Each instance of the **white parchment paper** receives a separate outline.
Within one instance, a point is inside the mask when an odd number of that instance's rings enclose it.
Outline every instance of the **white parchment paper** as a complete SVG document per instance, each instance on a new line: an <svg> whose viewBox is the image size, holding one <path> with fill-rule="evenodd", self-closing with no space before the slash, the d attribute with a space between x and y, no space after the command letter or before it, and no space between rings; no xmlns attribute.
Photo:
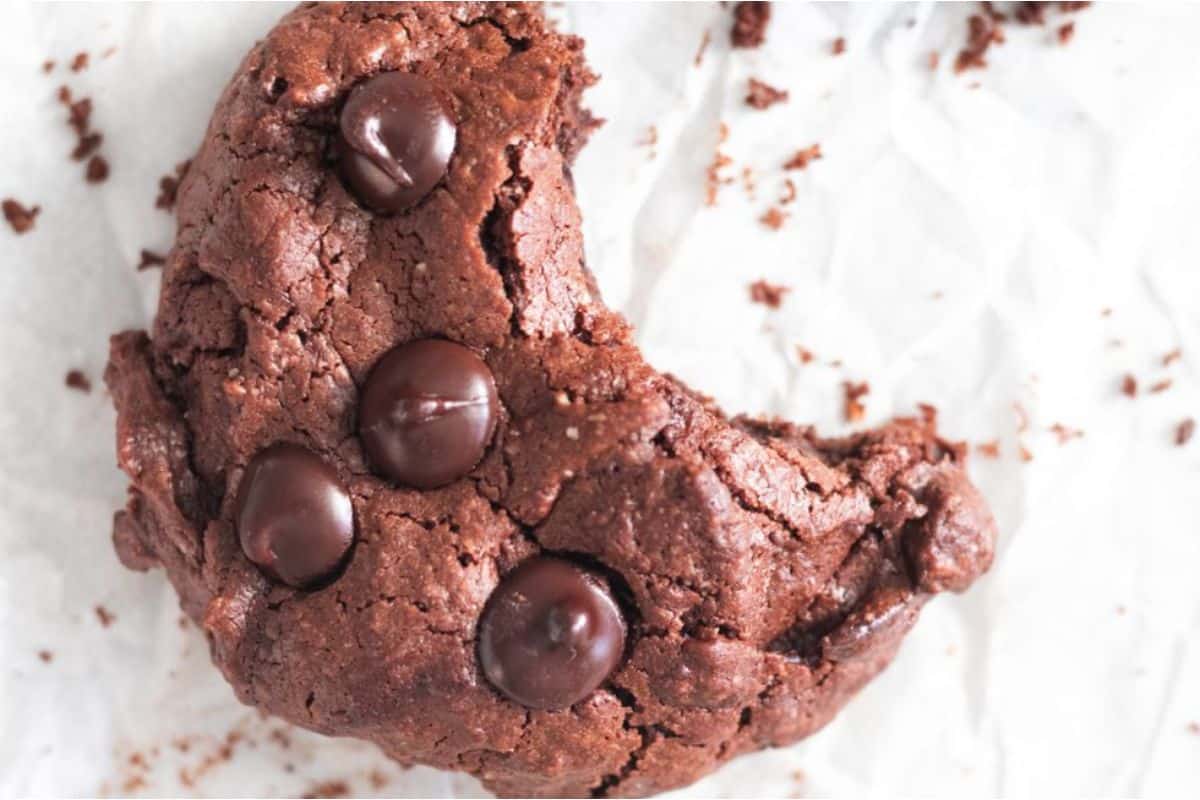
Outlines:
<svg viewBox="0 0 1200 800"><path fill-rule="evenodd" d="M575 170L590 262L610 302L636 322L647 356L735 410L779 414L842 431L841 381L870 380L866 424L934 402L949 436L999 443L1000 458L974 460L973 473L992 503L1003 533L994 570L968 594L930 603L894 664L820 734L793 748L742 758L686 792L692 796L1200 796L1200 690L1200 440L1174 447L1174 425L1200 408L1200 6L1097 5L1076 16L1075 40L1060 47L1054 28L1009 28L985 72L952 73L969 8L926 4L818 5L779 4L762 50L730 50L728 6L573 4L553 11L587 39L590 61L604 76L589 102L608 121ZM176 602L161 573L135 574L120 568L109 544L110 514L123 503L125 480L114 467L112 408L99 384L110 331L149 323L159 276L134 270L140 248L167 249L173 220L153 207L157 178L195 149L217 95L245 51L286 9L278 5L16 5L5 6L0 35L0 194L44 207L33 231L21 237L0 226L0 795L290 795L319 791L401 796L482 794L473 779L393 766L368 746L294 731L238 705L208 660L202 635L180 622ZM91 98L113 176L101 186L86 185L54 90L62 83ZM792 176L798 194L780 231L757 222L782 190L784 160L817 141L825 157ZM725 121L733 184L722 187L717 208L705 207L704 174ZM788 103L759 112L742 103L750 75L790 90ZM746 285L761 277L792 288L780 310L750 303ZM63 388L66 370L80 367L98 386L88 395ZM91 52L91 67L75 75L62 66L79 49ZM1144 388L1134 401L1117 389L1126 371ZM1085 431L1060 445L1052 424ZM705 30L713 37L700 66L692 63ZM754 170L755 198L740 183L743 167ZM1029 412L1028 430L1019 434L1014 402ZM97 604L116 616L107 628L97 621ZM829 53L836 36L846 37L845 54ZM1169 378L1170 389L1149 395L1146 387ZM49 77L39 71L46 57L60 62ZM1166 367L1161 357L1178 347L1183 357ZM797 344L817 356L802 364Z"/></svg>

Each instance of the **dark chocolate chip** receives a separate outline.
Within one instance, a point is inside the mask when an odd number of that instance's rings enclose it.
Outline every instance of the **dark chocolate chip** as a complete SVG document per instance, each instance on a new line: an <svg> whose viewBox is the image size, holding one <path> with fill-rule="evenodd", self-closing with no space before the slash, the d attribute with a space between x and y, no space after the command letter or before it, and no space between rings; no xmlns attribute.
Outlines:
<svg viewBox="0 0 1200 800"><path fill-rule="evenodd" d="M297 588L310 587L332 576L341 564L354 538L353 510L349 494L330 465L304 448L293 444L282 443L270 446L256 454L247 467L240 483L236 504L236 523L241 545L246 557L273 579Z"/></svg>
<svg viewBox="0 0 1200 800"><path fill-rule="evenodd" d="M341 112L335 148L341 176L364 205L380 213L396 213L412 207L428 194L444 175L456 142L456 126L433 85L425 79L409 73L393 72L374 76L352 90Z"/></svg>
<svg viewBox="0 0 1200 800"><path fill-rule="evenodd" d="M565 708L585 698L604 682L618 664L624 651L626 628L617 603L601 578L567 561L551 557L537 557L526 561L504 578L489 599L479 623L479 656L484 675L502 694L525 706L537 709Z"/></svg>
<svg viewBox="0 0 1200 800"><path fill-rule="evenodd" d="M374 367L364 386L359 407L359 434L373 468L395 482L421 489L429 489L452 482L471 471L483 456L495 427L499 403L491 370L472 350L450 341L427 339L404 344L388 352Z"/></svg>

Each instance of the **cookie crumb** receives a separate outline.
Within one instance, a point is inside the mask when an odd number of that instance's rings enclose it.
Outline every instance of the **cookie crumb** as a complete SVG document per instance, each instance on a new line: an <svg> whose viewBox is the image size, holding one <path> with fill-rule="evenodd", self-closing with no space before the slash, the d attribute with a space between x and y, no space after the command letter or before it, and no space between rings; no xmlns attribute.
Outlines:
<svg viewBox="0 0 1200 800"><path fill-rule="evenodd" d="M81 161L87 158L97 150L102 142L102 134L93 132L80 136L71 154L71 158L77 161Z"/></svg>
<svg viewBox="0 0 1200 800"><path fill-rule="evenodd" d="M805 169L811 161L817 160L823 157L820 144L814 143L808 147L799 150L785 163L783 168L786 170Z"/></svg>
<svg viewBox="0 0 1200 800"><path fill-rule="evenodd" d="M74 57L70 65L70 71L77 73L85 69L89 66L89 57L88 53L84 51L79 51Z"/></svg>
<svg viewBox="0 0 1200 800"><path fill-rule="evenodd" d="M870 386L866 381L857 383L846 380L843 384L844 392L844 417L849 422L859 422L865 417L865 406L860 399L870 393Z"/></svg>
<svg viewBox="0 0 1200 800"><path fill-rule="evenodd" d="M166 261L165 257L153 251L146 249L141 249L139 262L136 268L140 272L148 269L165 265Z"/></svg>
<svg viewBox="0 0 1200 800"><path fill-rule="evenodd" d="M752 302L764 305L771 309L776 309L780 307L786 294L792 290L788 287L771 283L761 279L750 285L750 297Z"/></svg>
<svg viewBox="0 0 1200 800"><path fill-rule="evenodd" d="M178 163L173 173L162 176L159 180L159 190L155 203L155 207L169 212L173 210L176 202L179 186L191 165L191 159Z"/></svg>
<svg viewBox="0 0 1200 800"><path fill-rule="evenodd" d="M1149 392L1155 394L1164 392L1169 389L1170 389L1173 384L1173 380L1168 378L1159 381L1155 383L1149 388Z"/></svg>
<svg viewBox="0 0 1200 800"><path fill-rule="evenodd" d="M1162 358L1162 366L1167 367L1176 361L1180 360L1182 357L1182 350L1178 348L1165 354Z"/></svg>
<svg viewBox="0 0 1200 800"><path fill-rule="evenodd" d="M750 78L748 91L745 101L749 106L758 110L764 110L778 103L785 102L789 99L789 91L776 88L755 78Z"/></svg>
<svg viewBox="0 0 1200 800"><path fill-rule="evenodd" d="M1026 446L1022 445L1019 448L1019 456L1021 461L1025 463L1033 462L1033 454Z"/></svg>
<svg viewBox="0 0 1200 800"><path fill-rule="evenodd" d="M985 56L992 44L1001 44L1006 40L998 23L1004 18L993 13L971 15L968 19L968 37L966 46L958 53L954 67L955 73L961 73L969 69L983 69L988 65Z"/></svg>
<svg viewBox="0 0 1200 800"><path fill-rule="evenodd" d="M733 183L733 178L723 176L721 171L732 163L732 159L718 149L715 153L712 161L706 171L706 205L711 206L717 205L718 194L721 186ZM727 130L722 122L722 132L721 141L724 141Z"/></svg>
<svg viewBox="0 0 1200 800"><path fill-rule="evenodd" d="M975 447L976 451L980 456L991 459L997 459L1000 455L1000 441L995 439L985 442L977 443Z"/></svg>
<svg viewBox="0 0 1200 800"><path fill-rule="evenodd" d="M114 614L113 614L102 605L95 605L94 612L98 620L102 627L107 628L111 626L115 622L116 618Z"/></svg>
<svg viewBox="0 0 1200 800"><path fill-rule="evenodd" d="M5 198L0 204L6 221L17 235L24 234L33 228L37 216L42 209L37 205L26 207L13 198Z"/></svg>
<svg viewBox="0 0 1200 800"><path fill-rule="evenodd" d="M1138 393L1138 382L1135 376L1127 373L1122 379L1121 384L1121 393L1130 398L1135 398Z"/></svg>
<svg viewBox="0 0 1200 800"><path fill-rule="evenodd" d="M1067 45L1073 38L1075 30L1075 22L1068 22L1059 27L1057 34L1057 38L1060 45Z"/></svg>
<svg viewBox="0 0 1200 800"><path fill-rule="evenodd" d="M789 178L785 178L783 186L783 192L779 201L780 206L789 204L795 200L797 195L797 191L794 181Z"/></svg>
<svg viewBox="0 0 1200 800"><path fill-rule="evenodd" d="M64 380L65 385L70 388L86 393L90 393L92 386L90 379L81 371L77 369L72 369L66 373Z"/></svg>
<svg viewBox="0 0 1200 800"><path fill-rule="evenodd" d="M48 74L53 71L56 65L56 61L52 59L48 59L43 62L41 68L43 73Z"/></svg>
<svg viewBox="0 0 1200 800"><path fill-rule="evenodd" d="M1195 419L1190 417L1181 421L1177 426L1175 432L1175 444L1178 446L1185 446L1192 438L1195 432L1196 426Z"/></svg>
<svg viewBox="0 0 1200 800"><path fill-rule="evenodd" d="M372 789L377 791L380 790L389 783L388 777L379 770L371 770L368 774L368 781Z"/></svg>
<svg viewBox="0 0 1200 800"><path fill-rule="evenodd" d="M337 780L331 781L323 781L312 786L302 797L307 799L312 798L341 798L349 796L350 792L350 788L345 781Z"/></svg>
<svg viewBox="0 0 1200 800"><path fill-rule="evenodd" d="M54 660L54 655L51 651L42 649L38 651L37 655L40 660L44 663L50 663Z"/></svg>
<svg viewBox="0 0 1200 800"><path fill-rule="evenodd" d="M1017 433L1025 433L1029 428L1030 423L1028 413L1020 402L1015 402L1013 405L1014 411L1017 417Z"/></svg>
<svg viewBox="0 0 1200 800"><path fill-rule="evenodd" d="M109 177L110 169L108 163L104 157L99 155L94 155L88 162L85 175L86 180L90 183L100 183L104 181Z"/></svg>
<svg viewBox="0 0 1200 800"><path fill-rule="evenodd" d="M1047 429L1056 435L1059 444L1062 445L1067 443L1074 439L1082 438L1084 435L1084 431L1071 428L1061 423L1055 423Z"/></svg>
<svg viewBox="0 0 1200 800"><path fill-rule="evenodd" d="M815 357L813 353L805 347L797 345L795 349L799 360L803 364L808 364L812 362Z"/></svg>
<svg viewBox="0 0 1200 800"><path fill-rule="evenodd" d="M701 67L704 57L711 41L711 30L705 29L693 61L695 67Z"/></svg>
<svg viewBox="0 0 1200 800"><path fill-rule="evenodd" d="M767 28L770 20L771 8L769 2L738 2L734 10L734 22L731 33L731 41L734 48L757 48L765 42Z"/></svg>
<svg viewBox="0 0 1200 800"><path fill-rule="evenodd" d="M785 222L788 215L777 207L772 207L760 217L760 222L770 229L775 230L781 229Z"/></svg>
<svg viewBox="0 0 1200 800"><path fill-rule="evenodd" d="M846 43L845 38L839 36L832 42L831 49L832 55L838 56L844 53L846 49Z"/></svg>

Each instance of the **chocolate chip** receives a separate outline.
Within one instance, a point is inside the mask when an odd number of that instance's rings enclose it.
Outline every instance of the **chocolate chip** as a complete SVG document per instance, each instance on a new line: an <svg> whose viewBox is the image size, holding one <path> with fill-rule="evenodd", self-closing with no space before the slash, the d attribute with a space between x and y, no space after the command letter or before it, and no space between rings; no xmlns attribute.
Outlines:
<svg viewBox="0 0 1200 800"><path fill-rule="evenodd" d="M256 454L247 467L240 483L236 504L236 525L242 548L247 558L273 579L297 588L309 587L331 576L343 561L354 537L353 509L349 495L331 466L304 448L293 444L282 443L270 446Z"/></svg>
<svg viewBox="0 0 1200 800"><path fill-rule="evenodd" d="M427 195L444 175L456 142L456 127L433 85L425 79L408 73L393 72L377 75L355 88L351 93L341 113L335 148L341 176L364 205L380 213L396 213L410 208Z"/></svg>
<svg viewBox="0 0 1200 800"><path fill-rule="evenodd" d="M376 470L396 482L423 490L451 483L471 471L481 459L495 428L499 404L493 376L487 365L470 349L449 341L430 339L406 343L386 353L373 369L363 389L359 407L359 433L368 458Z"/></svg>
<svg viewBox="0 0 1200 800"><path fill-rule="evenodd" d="M618 606L602 579L567 561L551 557L537 557L525 562L505 577L489 599L479 623L479 657L485 676L498 690L511 699L532 709L565 708L587 697L608 677L622 658L626 628Z"/></svg>

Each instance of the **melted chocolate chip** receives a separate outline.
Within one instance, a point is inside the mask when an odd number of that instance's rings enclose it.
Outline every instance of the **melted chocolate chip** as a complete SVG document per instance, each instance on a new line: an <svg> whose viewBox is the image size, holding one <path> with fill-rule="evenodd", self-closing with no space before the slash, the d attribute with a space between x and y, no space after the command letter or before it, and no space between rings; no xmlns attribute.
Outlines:
<svg viewBox="0 0 1200 800"><path fill-rule="evenodd" d="M359 431L364 449L374 468L393 481L420 489L429 489L449 483L470 472L480 461L495 428L499 403L493 376L486 364L472 350L453 342L430 339L407 343L391 350L374 367L364 387L359 408Z"/></svg>
<svg viewBox="0 0 1200 800"><path fill-rule="evenodd" d="M485 675L496 688L509 698L532 709L551 709L567 707L589 696L618 665L624 650L626 629L619 607L602 579L567 561L550 557L537 557L525 562L504 578L489 599L479 623L479 658Z"/></svg>
<svg viewBox="0 0 1200 800"><path fill-rule="evenodd" d="M354 538L353 510L350 497L334 469L314 454L297 445L282 443L263 449L251 460L241 480L236 503L236 525L242 548L247 558L273 579L297 588L309 587L330 577L341 564Z"/></svg>
<svg viewBox="0 0 1200 800"><path fill-rule="evenodd" d="M364 205L380 213L396 213L410 208L426 196L444 175L456 142L456 127L432 84L424 78L408 73L392 72L372 77L352 91L341 113L335 147L341 176Z"/></svg>

